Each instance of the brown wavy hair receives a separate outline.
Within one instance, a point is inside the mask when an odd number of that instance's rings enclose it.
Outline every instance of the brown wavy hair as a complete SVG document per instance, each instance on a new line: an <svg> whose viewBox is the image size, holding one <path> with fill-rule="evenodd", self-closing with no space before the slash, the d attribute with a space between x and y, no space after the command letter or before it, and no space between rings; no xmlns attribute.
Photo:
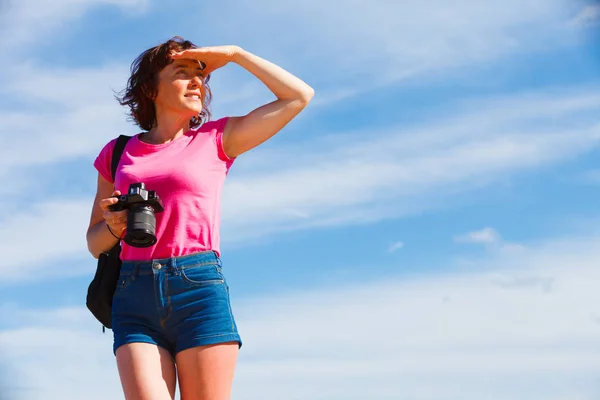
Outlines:
<svg viewBox="0 0 600 400"><path fill-rule="evenodd" d="M195 44L176 35L167 41L145 51L135 59L131 66L131 74L128 80L127 87L121 92L122 96L115 96L122 106L129 106L130 120L147 132L156 124L156 113L154 101L158 90L159 74L162 69L173 62L170 53L196 48ZM202 100L203 108L201 112L190 120L190 126L194 126L207 121L211 118L210 105L212 94L208 83L211 75L204 77L202 91L204 95Z"/></svg>

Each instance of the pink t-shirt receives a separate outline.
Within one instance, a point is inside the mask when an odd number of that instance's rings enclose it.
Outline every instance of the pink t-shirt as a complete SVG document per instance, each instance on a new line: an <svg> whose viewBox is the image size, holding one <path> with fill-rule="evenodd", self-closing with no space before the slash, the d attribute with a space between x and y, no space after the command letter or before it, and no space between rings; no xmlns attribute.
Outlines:
<svg viewBox="0 0 600 400"><path fill-rule="evenodd" d="M126 260L147 260L180 256L200 251L213 250L220 255L220 238L219 234L221 193L226 177L234 159L227 157L223 149L222 138L223 131L228 117L219 120L206 122L196 129L191 130L175 140L164 144L150 144L140 141L139 134L132 137L126 145L117 170L114 185L122 194L127 194L130 184L140 182L145 183L146 190L154 190L163 203L164 211L156 214L156 229L157 243L151 247L143 248L132 247L122 241L121 259ZM94 166L105 179L112 183L110 164L112 154L116 141L116 137L103 148L94 162Z"/></svg>

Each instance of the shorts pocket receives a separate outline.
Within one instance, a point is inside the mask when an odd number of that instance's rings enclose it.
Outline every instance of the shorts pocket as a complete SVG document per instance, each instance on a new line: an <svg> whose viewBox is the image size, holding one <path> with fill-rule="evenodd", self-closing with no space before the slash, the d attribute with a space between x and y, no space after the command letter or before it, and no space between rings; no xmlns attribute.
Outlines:
<svg viewBox="0 0 600 400"><path fill-rule="evenodd" d="M200 286L224 283L224 278L221 271L221 266L214 264L212 265L205 265L191 266L181 269L181 275L182 279L185 283L196 286Z"/></svg>
<svg viewBox="0 0 600 400"><path fill-rule="evenodd" d="M134 278L132 275L124 275L126 276L121 275L118 280L117 283L113 297L121 293L133 282Z"/></svg>

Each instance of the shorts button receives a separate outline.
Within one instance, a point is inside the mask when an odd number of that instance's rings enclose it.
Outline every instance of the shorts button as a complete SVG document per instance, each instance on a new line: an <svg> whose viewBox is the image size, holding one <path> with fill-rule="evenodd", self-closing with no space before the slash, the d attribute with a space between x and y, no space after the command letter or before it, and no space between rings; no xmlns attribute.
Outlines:
<svg viewBox="0 0 600 400"><path fill-rule="evenodd" d="M162 268L162 265L159 263L155 263L153 266L154 269L158 270Z"/></svg>

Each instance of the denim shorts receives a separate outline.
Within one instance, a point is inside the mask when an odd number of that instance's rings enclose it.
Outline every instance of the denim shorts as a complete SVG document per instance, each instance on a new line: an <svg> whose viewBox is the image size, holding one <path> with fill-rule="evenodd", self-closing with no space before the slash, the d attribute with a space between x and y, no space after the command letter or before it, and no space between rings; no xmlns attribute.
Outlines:
<svg viewBox="0 0 600 400"><path fill-rule="evenodd" d="M151 343L167 349L174 358L178 352L192 347L227 342L238 342L239 349L243 345L232 313L229 292L229 287L223 274L221 260L214 251L207 251L178 257L140 261L124 261L113 299L112 316L112 328L114 336L113 353L122 345L135 342Z"/></svg>

